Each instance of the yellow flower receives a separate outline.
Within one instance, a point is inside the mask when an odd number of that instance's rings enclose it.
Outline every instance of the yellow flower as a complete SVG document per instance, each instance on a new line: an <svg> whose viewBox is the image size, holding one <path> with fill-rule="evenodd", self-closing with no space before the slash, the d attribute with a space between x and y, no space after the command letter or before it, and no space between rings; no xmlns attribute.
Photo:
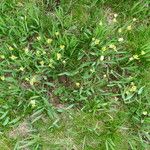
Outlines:
<svg viewBox="0 0 150 150"><path fill-rule="evenodd" d="M140 59L138 55L134 54L136 55L133 55L133 58L137 60L139 60Z"/></svg>
<svg viewBox="0 0 150 150"><path fill-rule="evenodd" d="M102 61L104 60L104 56L102 55L100 58L101 62Z"/></svg>
<svg viewBox="0 0 150 150"><path fill-rule="evenodd" d="M137 21L137 19L135 18L133 18L133 22Z"/></svg>
<svg viewBox="0 0 150 150"><path fill-rule="evenodd" d="M51 68L56 68L52 65L54 64L54 60L52 59L50 59L48 67L49 66Z"/></svg>
<svg viewBox="0 0 150 150"><path fill-rule="evenodd" d="M15 49L14 48L10 46L8 47L10 51L11 49L11 51Z"/></svg>
<svg viewBox="0 0 150 150"><path fill-rule="evenodd" d="M102 51L106 51L106 46L104 46L103 48L102 46Z"/></svg>
<svg viewBox="0 0 150 150"><path fill-rule="evenodd" d="M145 51L142 50L141 53L141 55L145 55L146 54Z"/></svg>
<svg viewBox="0 0 150 150"><path fill-rule="evenodd" d="M105 74L102 76L105 78L108 76Z"/></svg>
<svg viewBox="0 0 150 150"><path fill-rule="evenodd" d="M41 66L44 66L44 61L41 61L39 62Z"/></svg>
<svg viewBox="0 0 150 150"><path fill-rule="evenodd" d="M130 24L127 28L128 31L132 30L132 26Z"/></svg>
<svg viewBox="0 0 150 150"><path fill-rule="evenodd" d="M118 33L121 33L122 31L122 29L120 27L118 30Z"/></svg>
<svg viewBox="0 0 150 150"><path fill-rule="evenodd" d="M49 60L50 63L54 63L54 60L52 59Z"/></svg>
<svg viewBox="0 0 150 150"><path fill-rule="evenodd" d="M132 57L129 58L130 62L131 61L135 59Z"/></svg>
<svg viewBox="0 0 150 150"><path fill-rule="evenodd" d="M13 55L11 55L10 59L14 60L18 58L17 57Z"/></svg>
<svg viewBox="0 0 150 150"><path fill-rule="evenodd" d="M138 88L134 85L132 85L131 89L130 87L130 92L135 92L137 89Z"/></svg>
<svg viewBox="0 0 150 150"><path fill-rule="evenodd" d="M57 30L57 32L55 32L55 35L58 36L60 34Z"/></svg>
<svg viewBox="0 0 150 150"><path fill-rule="evenodd" d="M109 47L110 48L115 50L116 52L116 46L114 44L110 44Z"/></svg>
<svg viewBox="0 0 150 150"><path fill-rule="evenodd" d="M29 78L26 77L25 80L28 81L29 81Z"/></svg>
<svg viewBox="0 0 150 150"><path fill-rule="evenodd" d="M115 18L119 15L115 13L114 16Z"/></svg>
<svg viewBox="0 0 150 150"><path fill-rule="evenodd" d="M37 50L36 53L36 55L39 55L40 54L40 50Z"/></svg>
<svg viewBox="0 0 150 150"><path fill-rule="evenodd" d="M5 76L0 76L0 78L3 82L5 80Z"/></svg>
<svg viewBox="0 0 150 150"><path fill-rule="evenodd" d="M127 90L125 93L128 95L131 93Z"/></svg>
<svg viewBox="0 0 150 150"><path fill-rule="evenodd" d="M100 21L99 24L101 27L103 25L102 21Z"/></svg>
<svg viewBox="0 0 150 150"><path fill-rule="evenodd" d="M51 39L47 39L47 43L50 44L51 44L53 40Z"/></svg>
<svg viewBox="0 0 150 150"><path fill-rule="evenodd" d="M95 39L95 43L94 41L95 45L97 45L101 42L100 41L99 39Z"/></svg>
<svg viewBox="0 0 150 150"><path fill-rule="evenodd" d="M66 64L66 61L65 60L61 61L64 63L62 64Z"/></svg>
<svg viewBox="0 0 150 150"><path fill-rule="evenodd" d="M30 104L32 107L32 108L36 107L36 101L35 100L31 100L30 103Z"/></svg>
<svg viewBox="0 0 150 150"><path fill-rule="evenodd" d="M41 53L44 55L47 53L44 51Z"/></svg>
<svg viewBox="0 0 150 150"><path fill-rule="evenodd" d="M41 40L41 36L38 36L37 39L39 42Z"/></svg>
<svg viewBox="0 0 150 150"><path fill-rule="evenodd" d="M34 76L30 79L29 83L30 81L30 85L34 85L34 84L37 80L36 81L36 76Z"/></svg>
<svg viewBox="0 0 150 150"><path fill-rule="evenodd" d="M125 40L123 38L119 38L118 40L119 42L123 42Z"/></svg>
<svg viewBox="0 0 150 150"><path fill-rule="evenodd" d="M57 53L57 60L59 60L63 57L62 56L60 53Z"/></svg>
<svg viewBox="0 0 150 150"><path fill-rule="evenodd" d="M65 45L60 45L60 49L63 50L65 47Z"/></svg>
<svg viewBox="0 0 150 150"><path fill-rule="evenodd" d="M130 92L134 92L138 89L137 88L134 83L135 82L131 82L131 85L129 89Z"/></svg>
<svg viewBox="0 0 150 150"><path fill-rule="evenodd" d="M22 67L19 68L20 71L24 71L24 68Z"/></svg>
<svg viewBox="0 0 150 150"><path fill-rule="evenodd" d="M29 52L29 50L27 46L24 50L27 55Z"/></svg>
<svg viewBox="0 0 150 150"><path fill-rule="evenodd" d="M109 48L112 48L113 49L115 45L114 44L111 44L110 43Z"/></svg>
<svg viewBox="0 0 150 150"><path fill-rule="evenodd" d="M147 111L142 111L144 112L141 114L146 115L148 114Z"/></svg>
<svg viewBox="0 0 150 150"><path fill-rule="evenodd" d="M91 71L90 72L94 73L95 71L95 69L93 68L89 70Z"/></svg>
<svg viewBox="0 0 150 150"><path fill-rule="evenodd" d="M53 64L51 63L50 62L48 66L51 68L54 68Z"/></svg>
<svg viewBox="0 0 150 150"><path fill-rule="evenodd" d="M95 41L95 37L94 38L93 36L92 41Z"/></svg>
<svg viewBox="0 0 150 150"><path fill-rule="evenodd" d="M8 89L12 89L12 86L9 86Z"/></svg>
<svg viewBox="0 0 150 150"><path fill-rule="evenodd" d="M1 60L2 59L5 59L5 56L4 55L0 55Z"/></svg>
<svg viewBox="0 0 150 150"><path fill-rule="evenodd" d="M116 17L115 19L114 17L113 22L116 23L117 21Z"/></svg>
<svg viewBox="0 0 150 150"><path fill-rule="evenodd" d="M80 87L80 83L78 82L75 83L76 87Z"/></svg>

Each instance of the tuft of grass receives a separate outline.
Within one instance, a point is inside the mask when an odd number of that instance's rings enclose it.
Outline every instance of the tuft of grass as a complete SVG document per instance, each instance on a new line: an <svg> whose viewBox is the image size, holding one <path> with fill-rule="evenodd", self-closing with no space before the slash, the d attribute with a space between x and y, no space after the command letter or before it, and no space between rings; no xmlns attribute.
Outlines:
<svg viewBox="0 0 150 150"><path fill-rule="evenodd" d="M107 149L105 150L130 149L134 150L143 149L148 149L149 145L149 106L150 86L149 81L150 51L149 2L145 0L131 1L105 0L67 1L69 0L56 1L44 0L40 1L2 0L0 3L0 89L0 123L1 149L38 149ZM25 119L26 125L23 124Z"/></svg>

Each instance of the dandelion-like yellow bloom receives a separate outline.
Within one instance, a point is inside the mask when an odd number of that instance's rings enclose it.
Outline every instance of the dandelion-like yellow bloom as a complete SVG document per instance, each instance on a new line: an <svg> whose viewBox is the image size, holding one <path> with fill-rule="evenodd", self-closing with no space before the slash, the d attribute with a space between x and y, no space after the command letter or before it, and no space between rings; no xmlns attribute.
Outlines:
<svg viewBox="0 0 150 150"><path fill-rule="evenodd" d="M146 115L149 113L147 111L142 111L144 112L141 114Z"/></svg>
<svg viewBox="0 0 150 150"><path fill-rule="evenodd" d="M31 100L30 103L30 104L32 108L36 107L36 101L35 100Z"/></svg>
<svg viewBox="0 0 150 150"><path fill-rule="evenodd" d="M29 52L29 50L27 46L24 50L27 55Z"/></svg>
<svg viewBox="0 0 150 150"><path fill-rule="evenodd" d="M0 78L3 82L5 80L5 76L0 76Z"/></svg>
<svg viewBox="0 0 150 150"><path fill-rule="evenodd" d="M54 63L54 60L52 59L49 60L50 63Z"/></svg>
<svg viewBox="0 0 150 150"><path fill-rule="evenodd" d="M122 32L122 28L119 28L118 31L118 33L121 33Z"/></svg>
<svg viewBox="0 0 150 150"><path fill-rule="evenodd" d="M112 48L113 49L115 45L114 44L111 44L110 43L109 48Z"/></svg>
<svg viewBox="0 0 150 150"><path fill-rule="evenodd" d="M44 55L47 53L44 51L41 53Z"/></svg>
<svg viewBox="0 0 150 150"><path fill-rule="evenodd" d="M60 53L57 53L57 60L59 60L63 57L62 56Z"/></svg>
<svg viewBox="0 0 150 150"><path fill-rule="evenodd" d="M113 22L116 23L117 21L116 17L115 19L114 17Z"/></svg>
<svg viewBox="0 0 150 150"><path fill-rule="evenodd" d="M39 62L41 66L44 66L44 61L41 61Z"/></svg>
<svg viewBox="0 0 150 150"><path fill-rule="evenodd" d="M55 68L54 67L52 63L50 63L47 65L51 68Z"/></svg>
<svg viewBox="0 0 150 150"><path fill-rule="evenodd" d="M129 89L130 92L134 92L138 89L137 88L134 83L135 82L131 82L131 87L130 85Z"/></svg>
<svg viewBox="0 0 150 150"><path fill-rule="evenodd" d="M13 49L14 51L14 48L10 46L7 48L12 51Z"/></svg>
<svg viewBox="0 0 150 150"><path fill-rule="evenodd" d="M103 25L102 21L100 21L99 24L101 27Z"/></svg>
<svg viewBox="0 0 150 150"><path fill-rule="evenodd" d="M60 34L57 30L57 32L55 32L55 35L58 36Z"/></svg>
<svg viewBox="0 0 150 150"><path fill-rule="evenodd" d="M94 38L93 36L92 41L95 41L95 37Z"/></svg>
<svg viewBox="0 0 150 150"><path fill-rule="evenodd" d="M60 45L60 49L63 50L65 47L65 45Z"/></svg>
<svg viewBox="0 0 150 150"><path fill-rule="evenodd" d="M115 18L118 17L118 14L115 13L114 16Z"/></svg>
<svg viewBox="0 0 150 150"><path fill-rule="evenodd" d="M123 42L125 40L123 38L119 38L118 40L119 42Z"/></svg>
<svg viewBox="0 0 150 150"><path fill-rule="evenodd" d="M130 92L135 92L137 89L138 88L134 85L132 85L131 89L130 87Z"/></svg>
<svg viewBox="0 0 150 150"><path fill-rule="evenodd" d="M127 28L128 31L132 30L132 26L130 24Z"/></svg>
<svg viewBox="0 0 150 150"><path fill-rule="evenodd" d="M40 50L37 50L36 53L36 55L40 55Z"/></svg>
<svg viewBox="0 0 150 150"><path fill-rule="evenodd" d="M102 46L102 51L107 51L105 50L107 49L105 45L103 48Z"/></svg>
<svg viewBox="0 0 150 150"><path fill-rule="evenodd" d="M131 61L135 59L132 57L129 58L130 62Z"/></svg>
<svg viewBox="0 0 150 150"><path fill-rule="evenodd" d="M62 64L66 64L66 61L65 60L61 61L64 63Z"/></svg>
<svg viewBox="0 0 150 150"><path fill-rule="evenodd" d="M102 61L104 60L104 56L102 55L100 58L101 62Z"/></svg>
<svg viewBox="0 0 150 150"><path fill-rule="evenodd" d="M140 59L138 55L134 54L136 55L133 55L133 58L137 60L139 60Z"/></svg>
<svg viewBox="0 0 150 150"><path fill-rule="evenodd" d="M37 39L39 42L41 40L41 36L38 36Z"/></svg>
<svg viewBox="0 0 150 150"><path fill-rule="evenodd" d="M33 86L34 84L37 80L36 81L36 76L33 76L30 80L29 82L31 83L29 84Z"/></svg>
<svg viewBox="0 0 150 150"><path fill-rule="evenodd" d="M10 59L15 60L18 58L14 55L11 55Z"/></svg>
<svg viewBox="0 0 150 150"><path fill-rule="evenodd" d="M116 51L116 46L114 44L110 44L109 47L110 48Z"/></svg>
<svg viewBox="0 0 150 150"><path fill-rule="evenodd" d="M131 93L127 90L125 93L128 95Z"/></svg>
<svg viewBox="0 0 150 150"><path fill-rule="evenodd" d="M29 81L29 78L26 77L25 80L28 81Z"/></svg>
<svg viewBox="0 0 150 150"><path fill-rule="evenodd" d="M0 55L1 60L2 59L5 59L5 56L4 55Z"/></svg>
<svg viewBox="0 0 150 150"><path fill-rule="evenodd" d="M145 51L142 50L141 53L141 55L145 55L146 54Z"/></svg>
<svg viewBox="0 0 150 150"><path fill-rule="evenodd" d="M47 39L47 43L50 44L51 44L53 40L50 38L51 39Z"/></svg>
<svg viewBox="0 0 150 150"><path fill-rule="evenodd" d="M137 21L137 19L135 18L133 18L133 22Z"/></svg>
<svg viewBox="0 0 150 150"><path fill-rule="evenodd" d="M99 39L95 39L94 43L96 44L94 45L98 45L100 42L100 40Z"/></svg>
<svg viewBox="0 0 150 150"><path fill-rule="evenodd" d="M76 87L80 87L80 83L78 82L75 83Z"/></svg>
<svg viewBox="0 0 150 150"><path fill-rule="evenodd" d="M54 65L54 61L55 60L51 59L50 58L48 66L51 68L54 68L53 63Z"/></svg>
<svg viewBox="0 0 150 150"><path fill-rule="evenodd" d="M102 76L105 78L108 76L105 74Z"/></svg>
<svg viewBox="0 0 150 150"><path fill-rule="evenodd" d="M24 68L22 67L19 68L20 71L24 71Z"/></svg>

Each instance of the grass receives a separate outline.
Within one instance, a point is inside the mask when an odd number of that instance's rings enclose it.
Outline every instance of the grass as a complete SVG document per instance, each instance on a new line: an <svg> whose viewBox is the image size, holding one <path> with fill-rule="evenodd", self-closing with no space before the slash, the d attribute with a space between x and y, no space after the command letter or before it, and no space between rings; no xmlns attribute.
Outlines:
<svg viewBox="0 0 150 150"><path fill-rule="evenodd" d="M26 0L1 0L0 3L0 89L0 149L5 150L12 149L16 150L20 149L43 150L57 149L68 150L75 149L92 150L117 150L121 149L126 150L148 150L150 141L149 132L149 108L150 84L149 80L150 52L149 2L146 0L129 1L119 0L97 0L75 1L63 0L59 3L49 0L34 0L30 1Z"/></svg>

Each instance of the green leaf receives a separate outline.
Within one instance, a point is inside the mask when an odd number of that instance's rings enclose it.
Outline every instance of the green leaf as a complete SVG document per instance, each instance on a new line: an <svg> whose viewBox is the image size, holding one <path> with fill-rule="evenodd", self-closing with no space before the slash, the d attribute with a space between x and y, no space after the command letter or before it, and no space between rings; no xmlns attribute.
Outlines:
<svg viewBox="0 0 150 150"><path fill-rule="evenodd" d="M139 96L141 94L142 94L143 91L145 86L142 86L138 91Z"/></svg>
<svg viewBox="0 0 150 150"><path fill-rule="evenodd" d="M5 126L7 125L10 119L8 116L3 123L2 125Z"/></svg>

